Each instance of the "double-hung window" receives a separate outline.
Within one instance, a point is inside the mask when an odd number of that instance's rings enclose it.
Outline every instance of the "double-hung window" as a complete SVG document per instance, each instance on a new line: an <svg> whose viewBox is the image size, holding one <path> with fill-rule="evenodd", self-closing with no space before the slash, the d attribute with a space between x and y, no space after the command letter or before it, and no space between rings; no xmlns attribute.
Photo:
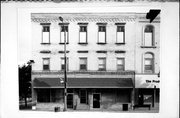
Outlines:
<svg viewBox="0 0 180 118"><path fill-rule="evenodd" d="M154 27L151 25L147 25L144 30L144 46L154 46L154 41L153 37L154 33Z"/></svg>
<svg viewBox="0 0 180 118"><path fill-rule="evenodd" d="M50 58L43 58L43 70L50 70Z"/></svg>
<svg viewBox="0 0 180 118"><path fill-rule="evenodd" d="M116 43L119 44L124 44L125 42L125 26L123 25L117 25L117 32L116 36L117 34L116 39Z"/></svg>
<svg viewBox="0 0 180 118"><path fill-rule="evenodd" d="M68 23L65 23L60 25L61 29L60 36L60 44L64 44L66 40L67 45L69 42L69 36L68 27Z"/></svg>
<svg viewBox="0 0 180 118"><path fill-rule="evenodd" d="M154 58L153 54L149 53L146 53L144 59L144 72L147 73L153 73L154 71Z"/></svg>
<svg viewBox="0 0 180 118"><path fill-rule="evenodd" d="M125 59L123 58L117 58L117 70L120 71L124 71L125 69Z"/></svg>
<svg viewBox="0 0 180 118"><path fill-rule="evenodd" d="M80 58L80 70L87 70L87 58Z"/></svg>
<svg viewBox="0 0 180 118"><path fill-rule="evenodd" d="M106 23L97 23L98 27L98 44L106 44Z"/></svg>
<svg viewBox="0 0 180 118"><path fill-rule="evenodd" d="M87 44L87 23L79 23L79 29L80 27L79 32L79 44Z"/></svg>
<svg viewBox="0 0 180 118"><path fill-rule="evenodd" d="M65 68L65 58L63 58L65 57L61 58L61 70L64 70ZM70 69L69 68L69 59L70 58L66 57L66 70Z"/></svg>
<svg viewBox="0 0 180 118"><path fill-rule="evenodd" d="M99 58L99 62L98 69L100 71L105 71L106 69L106 58Z"/></svg>
<svg viewBox="0 0 180 118"><path fill-rule="evenodd" d="M42 44L49 44L50 42L50 23L45 24L47 23L41 23L42 27Z"/></svg>

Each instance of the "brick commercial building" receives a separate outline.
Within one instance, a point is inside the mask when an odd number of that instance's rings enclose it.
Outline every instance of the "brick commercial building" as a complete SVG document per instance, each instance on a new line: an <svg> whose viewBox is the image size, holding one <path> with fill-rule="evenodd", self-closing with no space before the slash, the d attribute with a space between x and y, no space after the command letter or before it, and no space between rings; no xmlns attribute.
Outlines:
<svg viewBox="0 0 180 118"><path fill-rule="evenodd" d="M145 104L149 104L153 107L158 106L159 100L159 83L160 81L158 75L159 71L159 59L160 19L159 15L151 24L146 18L146 14L140 13L114 13L31 13L32 35L32 58L35 62L32 68L32 97L36 104L37 109L40 108L54 109L54 107L60 106L60 108L64 108L64 83L61 82L64 78L65 61L64 54L65 53L64 48L65 40L66 38L67 74L67 108L77 110L103 110L110 109L122 110L123 104L128 104L128 109L132 108L132 106L144 103ZM63 22L59 20L59 16L63 18Z"/></svg>

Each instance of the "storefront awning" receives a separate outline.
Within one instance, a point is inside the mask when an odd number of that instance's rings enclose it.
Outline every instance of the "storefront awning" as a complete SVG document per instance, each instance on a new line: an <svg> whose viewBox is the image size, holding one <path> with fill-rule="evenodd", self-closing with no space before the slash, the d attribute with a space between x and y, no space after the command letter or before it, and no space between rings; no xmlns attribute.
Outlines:
<svg viewBox="0 0 180 118"><path fill-rule="evenodd" d="M130 78L68 78L67 85L68 88L133 88L133 86L132 79ZM62 83L60 83L60 79L58 78L35 78L33 81L33 88L64 88L64 84Z"/></svg>

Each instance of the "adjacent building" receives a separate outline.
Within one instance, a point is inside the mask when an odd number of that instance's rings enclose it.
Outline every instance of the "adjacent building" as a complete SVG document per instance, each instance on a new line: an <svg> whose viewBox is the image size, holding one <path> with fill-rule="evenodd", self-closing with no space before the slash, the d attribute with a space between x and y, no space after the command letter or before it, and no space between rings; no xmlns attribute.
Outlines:
<svg viewBox="0 0 180 118"><path fill-rule="evenodd" d="M64 107L64 81L65 58L64 57L64 46L66 40L67 86L67 108L77 110L112 110L110 109L122 110L123 104L128 104L129 109L141 102L150 104L154 107L158 107L159 99L159 84L160 80L158 75L160 71L159 66L159 54L160 26L160 19L159 15L151 24L146 18L146 14L134 13L56 13L31 13L32 33L32 58L35 62L32 67L32 98L36 103L36 108L53 109L57 106ZM58 18L63 17L63 22Z"/></svg>

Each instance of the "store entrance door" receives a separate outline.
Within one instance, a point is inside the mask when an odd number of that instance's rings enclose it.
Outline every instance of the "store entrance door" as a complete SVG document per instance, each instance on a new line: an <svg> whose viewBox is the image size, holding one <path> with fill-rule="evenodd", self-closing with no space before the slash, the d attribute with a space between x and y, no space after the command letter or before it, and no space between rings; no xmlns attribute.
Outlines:
<svg viewBox="0 0 180 118"><path fill-rule="evenodd" d="M93 94L93 108L100 108L100 94L96 93L97 94Z"/></svg>
<svg viewBox="0 0 180 118"><path fill-rule="evenodd" d="M68 92L67 97L67 108L73 108L73 94L71 93L69 94Z"/></svg>

